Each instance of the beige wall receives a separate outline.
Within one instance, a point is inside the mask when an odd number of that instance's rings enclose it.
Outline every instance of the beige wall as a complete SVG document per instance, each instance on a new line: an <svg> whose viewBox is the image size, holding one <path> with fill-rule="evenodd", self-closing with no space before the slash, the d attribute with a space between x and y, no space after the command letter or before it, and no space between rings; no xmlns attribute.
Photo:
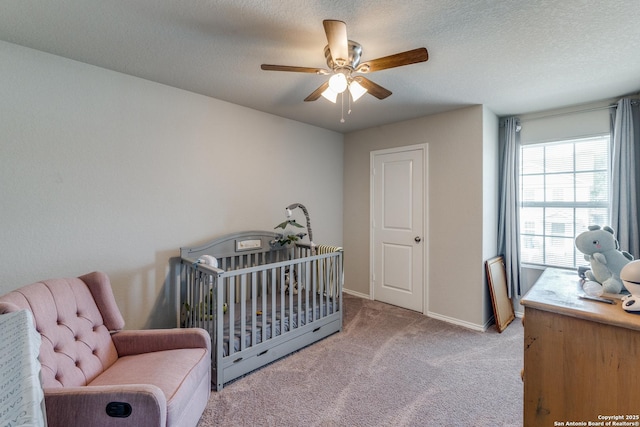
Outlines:
<svg viewBox="0 0 640 427"><path fill-rule="evenodd" d="M499 118L484 106L483 111L483 167L483 237L482 241L483 249L482 257L484 261L497 256L498 246L497 242L498 228L499 186ZM493 316L493 312L490 294L488 290L485 268L483 264L482 268L483 286L483 319L488 319Z"/></svg>
<svg viewBox="0 0 640 427"><path fill-rule="evenodd" d="M342 245L343 135L162 85L0 41L0 232L0 294L44 278L76 276L94 270L106 271L112 279L117 301L129 328L171 326L175 321L175 284L171 279L171 258L179 255L179 247L194 245L221 234L250 229L271 229L284 219L284 206L300 201L310 210L315 242ZM321 172L320 178L313 177L314 168Z"/></svg>
<svg viewBox="0 0 640 427"><path fill-rule="evenodd" d="M347 256L346 287L358 294L369 295L369 153L373 150L424 143L429 144L429 218L428 301L427 314L475 328L483 327L490 315L483 262L495 253L495 193L494 142L497 147L497 118L482 105L343 135L195 94L6 43L0 41L0 135L0 254L0 294L45 277L74 276L98 269L107 272L112 279L117 300L129 328L170 326L174 323L175 287L171 268L181 246L196 245L221 234L248 229L269 229L282 220L284 206L294 201L304 203L310 210L315 242L344 245ZM322 180L298 178L299 174L283 165L309 171L309 158L322 167ZM459 305L461 294L478 303Z"/></svg>
<svg viewBox="0 0 640 427"><path fill-rule="evenodd" d="M429 154L428 224L429 259L425 260L428 271L428 301L427 314L477 329L483 329L488 319L488 300L483 260L495 254L496 202L497 182L494 168L497 160L497 117L481 106L474 106L459 110L351 133L345 135L344 152L344 244L346 257L345 288L360 295L370 295L369 236L370 231L369 208L369 160L371 151L394 147L427 143Z"/></svg>

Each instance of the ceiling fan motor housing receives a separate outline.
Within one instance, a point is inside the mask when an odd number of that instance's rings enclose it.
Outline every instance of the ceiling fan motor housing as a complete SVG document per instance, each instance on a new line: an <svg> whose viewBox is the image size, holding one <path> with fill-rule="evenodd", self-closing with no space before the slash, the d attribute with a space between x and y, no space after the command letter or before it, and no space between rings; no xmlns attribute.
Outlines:
<svg viewBox="0 0 640 427"><path fill-rule="evenodd" d="M360 44L351 40L348 40L348 48L349 56L346 63L342 64L334 62L329 47L329 45L325 46L324 52L326 60L327 65L331 70L335 70L339 68L343 68L347 67L352 69L351 71L355 70L359 65L362 53L362 48Z"/></svg>

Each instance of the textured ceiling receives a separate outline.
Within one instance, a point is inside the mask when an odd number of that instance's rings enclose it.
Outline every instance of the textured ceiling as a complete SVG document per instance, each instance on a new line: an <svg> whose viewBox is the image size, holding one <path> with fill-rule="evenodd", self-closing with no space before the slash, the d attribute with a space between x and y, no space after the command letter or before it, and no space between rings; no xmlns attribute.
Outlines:
<svg viewBox="0 0 640 427"><path fill-rule="evenodd" d="M640 0L458 0L395 0L391 2L364 0L252 0L3 0L0 4L0 39L101 67L117 71L340 132L352 131L481 103L499 115L520 114L595 101L640 91ZM303 99L327 79L313 74L261 71L260 63L326 68L323 51L326 41L322 19L345 20L349 38L363 45L363 61L425 46L431 55L428 62L375 72L366 76L394 93L383 101L367 95L354 104L344 123L340 123L341 107L324 99L303 103Z"/></svg>

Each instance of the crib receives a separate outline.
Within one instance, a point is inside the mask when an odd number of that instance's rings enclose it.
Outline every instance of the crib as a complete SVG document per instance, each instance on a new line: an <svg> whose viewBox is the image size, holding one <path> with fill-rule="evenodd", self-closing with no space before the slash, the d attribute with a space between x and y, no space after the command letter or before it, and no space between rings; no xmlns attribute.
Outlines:
<svg viewBox="0 0 640 427"><path fill-rule="evenodd" d="M224 384L341 330L342 322L343 254L341 248L322 245L297 244L283 248L275 241L276 234L268 231L247 231L218 238L198 247L181 248L179 310L181 327L199 327L208 330L212 340L212 383L214 391L222 390ZM218 268L197 262L204 255L212 255L218 262Z"/></svg>

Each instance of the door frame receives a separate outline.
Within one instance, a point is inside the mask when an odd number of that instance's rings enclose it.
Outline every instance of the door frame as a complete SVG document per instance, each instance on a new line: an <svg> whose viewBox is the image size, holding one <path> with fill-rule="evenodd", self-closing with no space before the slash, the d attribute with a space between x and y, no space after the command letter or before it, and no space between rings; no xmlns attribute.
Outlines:
<svg viewBox="0 0 640 427"><path fill-rule="evenodd" d="M428 159L428 143L422 143L413 145L396 147L371 151L370 154L370 222L369 226L370 230L369 239L369 291L370 299L375 300L375 293L373 277L374 271L374 203L375 197L374 168L376 156L418 150L422 150L423 170L423 216L422 214L423 240L424 245L423 252L423 304L422 314L428 314L429 274L429 252L428 203L429 195L428 178L429 174Z"/></svg>

